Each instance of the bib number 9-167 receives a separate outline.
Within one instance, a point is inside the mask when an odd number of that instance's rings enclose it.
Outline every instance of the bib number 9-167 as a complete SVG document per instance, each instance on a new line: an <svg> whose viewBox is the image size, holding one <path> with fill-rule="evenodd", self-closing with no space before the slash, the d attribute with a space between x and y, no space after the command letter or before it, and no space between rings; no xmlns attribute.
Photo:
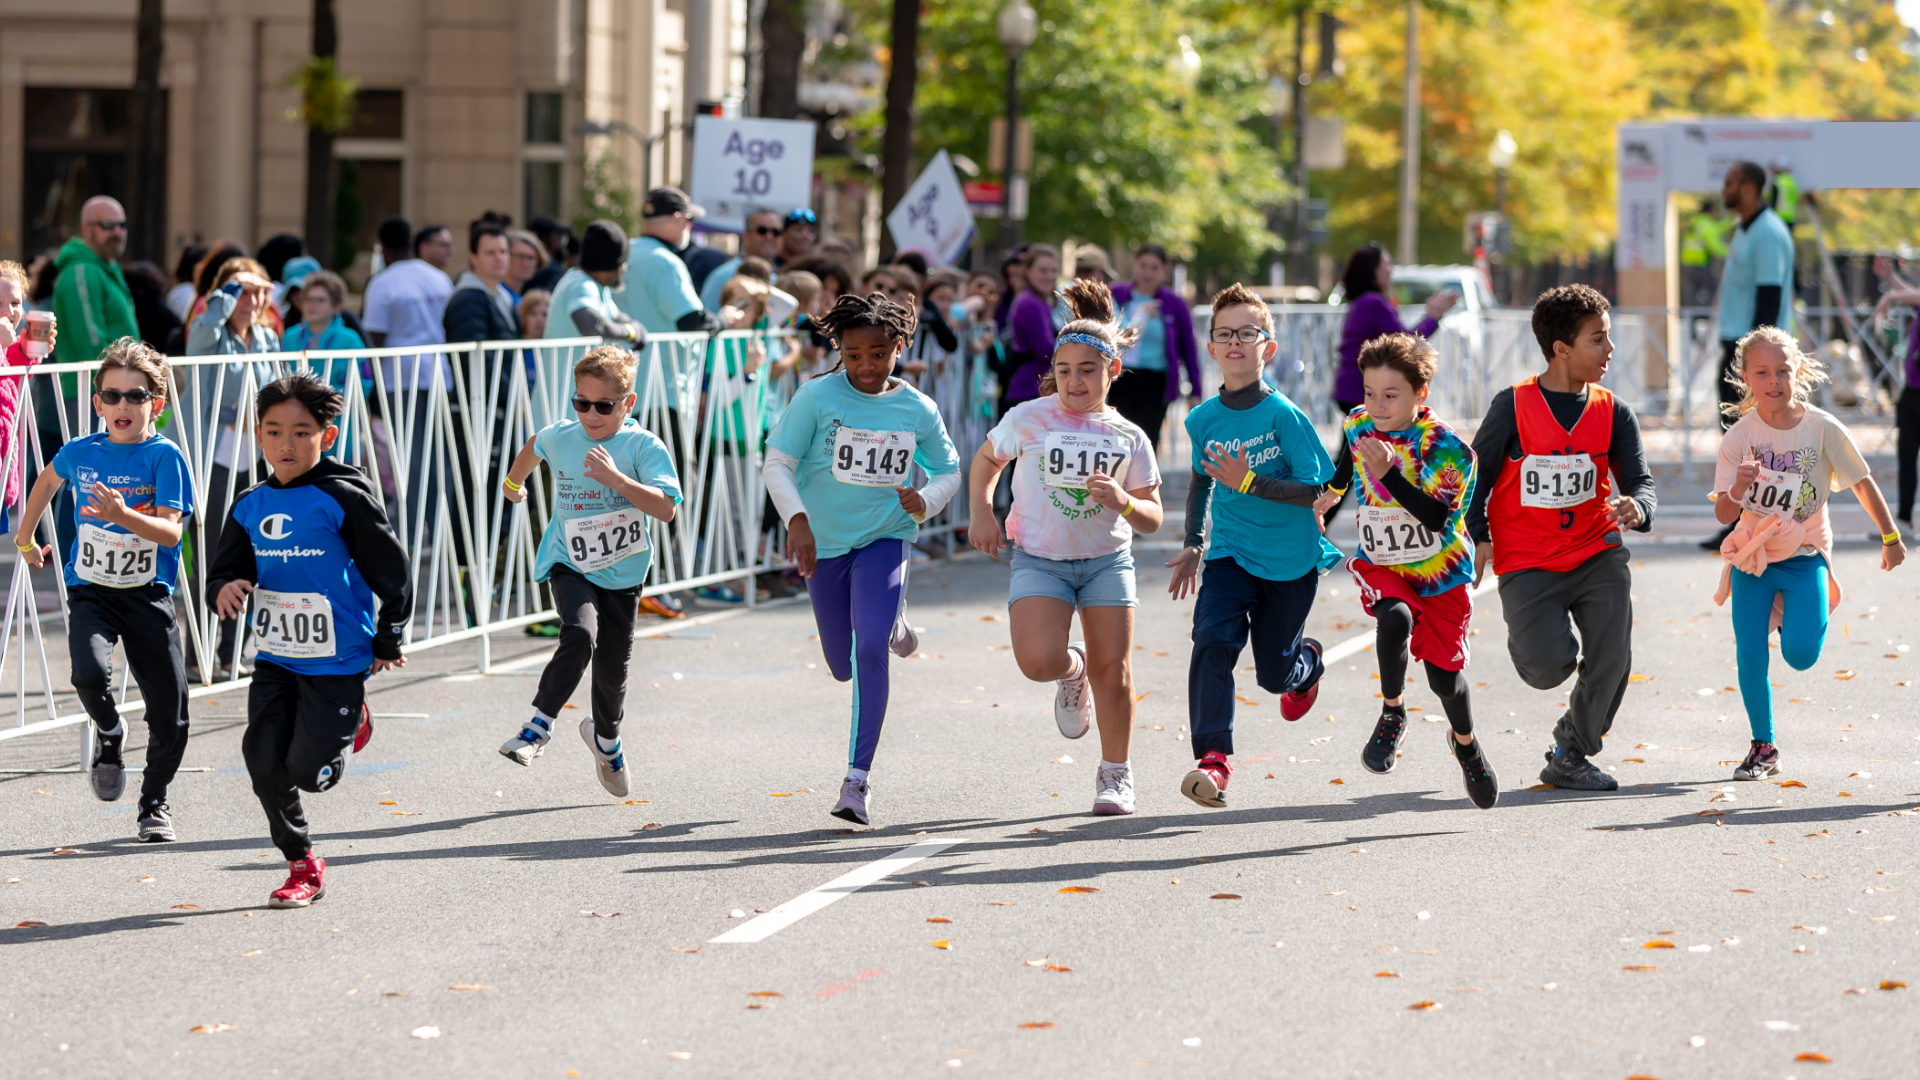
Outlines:
<svg viewBox="0 0 1920 1080"><path fill-rule="evenodd" d="M1112 435L1076 432L1048 432L1043 441L1042 474L1046 486L1085 490L1092 475L1097 472L1116 479L1129 458L1119 439Z"/></svg>

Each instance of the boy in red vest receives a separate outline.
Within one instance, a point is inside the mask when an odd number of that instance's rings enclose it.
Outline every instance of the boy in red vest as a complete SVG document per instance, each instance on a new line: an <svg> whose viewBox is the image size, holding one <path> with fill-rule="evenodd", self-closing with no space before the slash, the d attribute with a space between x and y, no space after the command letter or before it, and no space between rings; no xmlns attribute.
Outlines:
<svg viewBox="0 0 1920 1080"><path fill-rule="evenodd" d="M1466 519L1476 546L1476 585L1490 559L1498 579L1510 652L1521 678L1537 689L1552 689L1578 670L1567 712L1557 722L1541 781L1563 789L1612 791L1618 786L1614 778L1591 763L1623 699L1631 667L1631 577L1623 530L1648 530L1657 504L1635 414L1600 384L1613 354L1608 301L1586 285L1568 285L1546 291L1535 305L1531 325L1546 357L1546 371L1496 395L1473 441L1480 475Z"/></svg>

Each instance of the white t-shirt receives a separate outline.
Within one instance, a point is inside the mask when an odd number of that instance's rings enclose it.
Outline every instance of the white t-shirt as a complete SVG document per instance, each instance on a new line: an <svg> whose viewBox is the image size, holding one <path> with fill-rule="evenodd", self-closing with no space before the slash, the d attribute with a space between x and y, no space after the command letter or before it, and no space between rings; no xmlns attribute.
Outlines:
<svg viewBox="0 0 1920 1080"><path fill-rule="evenodd" d="M1094 500L1083 486L1073 486L1096 468L1117 479L1126 491L1157 487L1161 481L1156 458L1145 432L1110 407L1098 413L1081 413L1063 407L1055 394L1014 405L987 437L996 457L1013 462L1013 507L1006 526L1010 537L1025 553L1051 559L1097 558L1129 547L1134 530L1122 515Z"/></svg>
<svg viewBox="0 0 1920 1080"><path fill-rule="evenodd" d="M385 334L384 347L444 344L444 311L454 283L442 272L420 259L409 259L389 266L368 283L361 322L368 332ZM387 358L382 361L387 389L430 389L433 371L428 356ZM451 365L441 358L443 378L451 380Z"/></svg>
<svg viewBox="0 0 1920 1080"><path fill-rule="evenodd" d="M1831 494L1853 486L1870 475L1870 469L1845 425L1825 411L1810 405L1800 423L1790 430L1774 429L1754 411L1739 419L1722 438L1716 468L1715 491L1730 492L1739 466L1751 458L1762 470L1741 506L1760 514L1777 514L1804 523L1825 505Z"/></svg>

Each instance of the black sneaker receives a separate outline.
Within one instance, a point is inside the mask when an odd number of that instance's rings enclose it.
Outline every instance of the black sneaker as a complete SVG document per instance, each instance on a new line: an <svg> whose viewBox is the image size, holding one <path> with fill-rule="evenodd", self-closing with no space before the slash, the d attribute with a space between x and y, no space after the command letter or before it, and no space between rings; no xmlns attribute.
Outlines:
<svg viewBox="0 0 1920 1080"><path fill-rule="evenodd" d="M124 793L125 775L122 753L124 736L110 737L100 733L96 725L88 723L94 740L94 762L89 774L90 783L94 794L100 801L111 802L118 801Z"/></svg>
<svg viewBox="0 0 1920 1080"><path fill-rule="evenodd" d="M1570 747L1547 752L1548 765L1540 772L1540 780L1557 788L1590 791L1614 791L1619 787L1615 778L1596 767L1580 752Z"/></svg>
<svg viewBox="0 0 1920 1080"><path fill-rule="evenodd" d="M177 838L174 825L169 813L169 806L164 802L149 802L142 800L139 811L138 826L138 838L142 843L174 842Z"/></svg>
<svg viewBox="0 0 1920 1080"><path fill-rule="evenodd" d="M1778 749L1773 743L1753 739L1748 755L1735 770L1733 776L1737 780L1760 780L1776 775L1780 772Z"/></svg>
<svg viewBox="0 0 1920 1080"><path fill-rule="evenodd" d="M1371 772L1385 775L1393 770L1397 762L1397 747L1403 736L1407 722L1404 704L1399 706L1384 706L1371 739L1363 747L1361 755L1363 766Z"/></svg>
<svg viewBox="0 0 1920 1080"><path fill-rule="evenodd" d="M1494 771L1482 752L1479 738L1464 746L1457 742L1454 732L1448 730L1448 741L1458 762L1462 768L1466 791L1470 799L1480 809L1490 809L1496 805L1499 795L1498 781Z"/></svg>

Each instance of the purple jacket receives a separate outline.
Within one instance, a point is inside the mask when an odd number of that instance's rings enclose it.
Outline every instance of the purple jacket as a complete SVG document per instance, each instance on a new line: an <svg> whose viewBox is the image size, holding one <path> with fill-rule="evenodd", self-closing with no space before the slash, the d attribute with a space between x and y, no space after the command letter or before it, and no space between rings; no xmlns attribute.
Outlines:
<svg viewBox="0 0 1920 1080"><path fill-rule="evenodd" d="M1190 394L1199 396L1202 386L1192 314L1186 302L1170 288L1162 286L1154 296L1160 305L1160 316L1165 328L1167 345L1174 362L1170 364L1166 383L1165 400L1172 403L1180 394L1179 369L1185 369ZM1120 282L1112 287L1116 310L1123 310L1133 300L1133 285L1129 282Z"/></svg>
<svg viewBox="0 0 1920 1080"><path fill-rule="evenodd" d="M1333 395L1336 402L1357 404L1362 402L1364 394L1362 379L1357 363L1358 354L1366 342L1382 335L1408 332L1394 305L1382 293L1370 292L1351 299L1342 330L1339 365L1335 378ZM1429 338L1437 328L1439 322L1428 316L1412 328L1412 333Z"/></svg>
<svg viewBox="0 0 1920 1080"><path fill-rule="evenodd" d="M1010 349L1020 360L1020 364L1008 381L1003 397L1009 403L1018 403L1039 397L1039 382L1051 362L1057 334L1050 301L1029 289L1022 289L1009 309Z"/></svg>

